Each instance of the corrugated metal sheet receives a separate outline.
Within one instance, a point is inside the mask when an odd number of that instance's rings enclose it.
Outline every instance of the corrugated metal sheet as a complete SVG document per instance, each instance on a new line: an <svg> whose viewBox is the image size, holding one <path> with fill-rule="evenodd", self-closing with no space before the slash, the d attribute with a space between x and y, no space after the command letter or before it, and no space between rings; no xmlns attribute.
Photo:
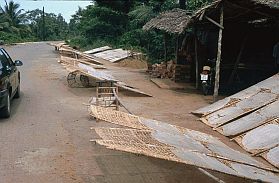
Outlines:
<svg viewBox="0 0 279 183"><path fill-rule="evenodd" d="M247 151L256 155L260 155L273 165L278 167L279 155L278 149L279 139L279 127L278 123L279 117L279 73L251 87L232 96L218 102L212 105L210 105L192 113L205 115L201 119L201 121L210 126L215 128L217 131L226 136L233 136L240 135L235 138L236 142Z"/></svg>
<svg viewBox="0 0 279 183"><path fill-rule="evenodd" d="M121 116L121 118L126 119L126 116L131 116L122 112L116 111L113 114L111 109L103 108L100 110L94 110L91 114L99 119L103 119L108 122L122 126L135 128L137 129L109 128L95 128L95 130L102 140L96 140L96 142L109 148L129 152L175 161L196 166L221 172L228 174L247 178L255 180L257 179L265 181L270 181L274 182L279 181L279 177L270 171L276 171L276 170L266 166L249 156L234 150L227 146L218 139L210 135L158 121L145 118L139 117L133 123L127 122L124 120L116 120L115 116ZM247 168L246 172L243 167ZM93 108L101 108L96 106Z"/></svg>

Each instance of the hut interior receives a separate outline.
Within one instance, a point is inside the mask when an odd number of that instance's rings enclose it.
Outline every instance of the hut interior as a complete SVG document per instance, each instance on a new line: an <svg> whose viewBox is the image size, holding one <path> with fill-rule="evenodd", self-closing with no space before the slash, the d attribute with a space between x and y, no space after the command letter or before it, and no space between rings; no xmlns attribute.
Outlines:
<svg viewBox="0 0 279 183"><path fill-rule="evenodd" d="M201 73L202 66L207 65L208 59L217 60L219 30L222 29L220 71L220 91L231 94L250 86L275 74L278 70L275 63L276 59L273 57L274 47L279 41L279 2L275 0L264 1L260 0L249 0L245 1L235 0L218 0L196 12L189 21L188 26L194 27L197 40L197 48L198 72ZM221 8L223 7L224 18L223 19L224 23L223 28L219 23ZM190 75L193 77L199 77L198 73ZM193 41L190 41L191 46L193 51L194 46ZM191 81L199 81L196 78ZM194 63L191 67L195 67ZM186 48L190 46L183 47Z"/></svg>

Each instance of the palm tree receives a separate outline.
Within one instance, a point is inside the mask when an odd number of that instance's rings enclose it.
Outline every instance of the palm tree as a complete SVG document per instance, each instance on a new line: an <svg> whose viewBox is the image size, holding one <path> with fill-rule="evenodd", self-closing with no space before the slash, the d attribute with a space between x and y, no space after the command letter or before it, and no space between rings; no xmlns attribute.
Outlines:
<svg viewBox="0 0 279 183"><path fill-rule="evenodd" d="M1 29L4 31L16 33L25 33L30 31L29 27L23 24L25 19L25 14L23 13L23 9L19 9L20 7L20 5L19 4L12 1L11 0L8 4L6 0L5 1L6 5L3 7L0 6L0 31Z"/></svg>
<svg viewBox="0 0 279 183"><path fill-rule="evenodd" d="M2 31L8 28L9 26L8 20L6 16L2 10L0 6L0 31Z"/></svg>

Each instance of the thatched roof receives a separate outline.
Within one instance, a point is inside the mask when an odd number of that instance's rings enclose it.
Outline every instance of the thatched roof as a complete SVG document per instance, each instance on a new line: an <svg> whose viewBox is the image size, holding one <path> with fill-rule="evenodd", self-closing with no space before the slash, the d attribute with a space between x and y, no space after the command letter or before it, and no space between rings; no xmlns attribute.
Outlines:
<svg viewBox="0 0 279 183"><path fill-rule="evenodd" d="M271 8L275 8L279 9L279 1L277 0L250 0L255 4L264 5L270 7Z"/></svg>
<svg viewBox="0 0 279 183"><path fill-rule="evenodd" d="M211 3L201 8L190 16L188 12L184 10L176 8L170 11L164 12L152 19L143 26L143 30L148 30L155 29L162 30L169 33L180 34L184 32L187 28L194 24L206 21L202 16L207 15L218 22L220 14L220 5L223 4L225 8L224 11L225 21L233 22L246 21L256 21L265 18L269 18L279 20L279 0L216 0Z"/></svg>
<svg viewBox="0 0 279 183"><path fill-rule="evenodd" d="M196 23L202 20L204 15L208 15L211 18L217 21L219 20L220 10L221 4L224 5L224 12L225 10L224 17L225 21L233 21L237 22L242 21L251 21L260 19L264 18L268 18L279 19L279 0L215 0L215 1L208 5L203 7L194 13L190 19L188 26L191 24Z"/></svg>
<svg viewBox="0 0 279 183"><path fill-rule="evenodd" d="M152 19L147 23L143 26L143 30L147 30L156 29L162 30L169 33L177 34L181 34L185 29L187 25L190 18L190 17L186 11L181 9L180 9L177 8L170 11L164 12Z"/></svg>

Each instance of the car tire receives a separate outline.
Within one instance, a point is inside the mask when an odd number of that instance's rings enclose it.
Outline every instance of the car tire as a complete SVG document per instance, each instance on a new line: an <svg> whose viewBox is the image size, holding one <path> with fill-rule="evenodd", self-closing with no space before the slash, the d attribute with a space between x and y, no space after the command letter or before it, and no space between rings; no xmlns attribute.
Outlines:
<svg viewBox="0 0 279 183"><path fill-rule="evenodd" d="M20 98L20 84L17 88L17 90L14 96L14 98Z"/></svg>
<svg viewBox="0 0 279 183"><path fill-rule="evenodd" d="M11 111L11 104L10 95L7 95L6 101L6 105L1 109L1 117L8 118L10 117Z"/></svg>

